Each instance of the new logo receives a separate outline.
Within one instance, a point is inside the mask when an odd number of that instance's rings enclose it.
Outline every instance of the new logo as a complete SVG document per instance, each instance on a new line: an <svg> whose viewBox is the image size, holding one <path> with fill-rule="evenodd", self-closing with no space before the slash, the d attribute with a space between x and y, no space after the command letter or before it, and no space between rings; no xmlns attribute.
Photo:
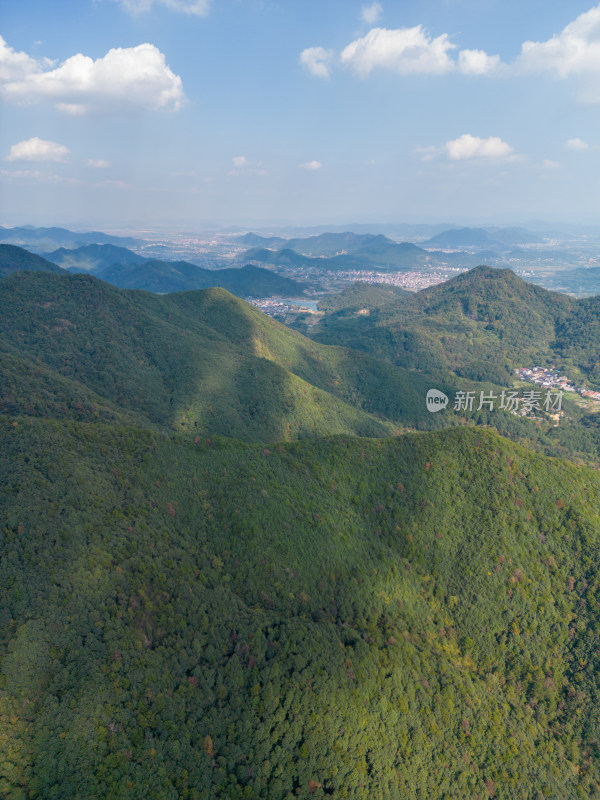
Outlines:
<svg viewBox="0 0 600 800"><path fill-rule="evenodd" d="M431 389L427 392L426 399L427 409L431 412L436 412L441 410L447 406L449 399L444 393L436 389Z"/></svg>

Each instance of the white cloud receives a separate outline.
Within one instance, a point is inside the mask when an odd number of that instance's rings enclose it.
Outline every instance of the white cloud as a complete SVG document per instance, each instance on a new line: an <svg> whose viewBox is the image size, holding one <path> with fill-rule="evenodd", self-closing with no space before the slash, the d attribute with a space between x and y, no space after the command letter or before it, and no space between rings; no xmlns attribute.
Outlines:
<svg viewBox="0 0 600 800"><path fill-rule="evenodd" d="M171 10L189 15L206 16L210 8L211 0L114 0L119 3L129 12L133 14L137 14L150 11L153 5L161 5Z"/></svg>
<svg viewBox="0 0 600 800"><path fill-rule="evenodd" d="M234 166L240 168L248 165L248 161L246 157L244 156L237 156L232 159Z"/></svg>
<svg viewBox="0 0 600 800"><path fill-rule="evenodd" d="M304 49L300 55L299 60L303 67L311 74L319 78L328 79L330 76L330 63L333 57L333 51L324 49L323 47L311 47Z"/></svg>
<svg viewBox="0 0 600 800"><path fill-rule="evenodd" d="M5 157L5 161L51 162L65 162L69 153L69 149L63 145L36 137L28 139L11 146L9 155Z"/></svg>
<svg viewBox="0 0 600 800"><path fill-rule="evenodd" d="M521 52L516 63L517 70L527 72L551 72L561 77L577 74L600 72L600 4L579 16L559 33L544 42L527 41L523 43Z"/></svg>
<svg viewBox="0 0 600 800"><path fill-rule="evenodd" d="M0 83L11 81L21 80L27 76L37 71L41 68L37 61L24 52L18 52L8 46L4 38L0 35Z"/></svg>
<svg viewBox="0 0 600 800"><path fill-rule="evenodd" d="M363 6L361 10L361 16L362 20L368 24L372 25L376 23L379 19L383 11L382 5L378 2L374 2L369 5Z"/></svg>
<svg viewBox="0 0 600 800"><path fill-rule="evenodd" d="M513 152L513 148L498 137L489 137L485 139L468 134L464 134L457 139L446 142L445 149L448 156L451 160L463 160L479 158L498 158L510 156Z"/></svg>
<svg viewBox="0 0 600 800"><path fill-rule="evenodd" d="M589 144L583 140L577 137L569 139L565 142L565 148L576 151L584 151L589 149Z"/></svg>
<svg viewBox="0 0 600 800"><path fill-rule="evenodd" d="M361 77L366 77L374 69L379 68L390 69L402 75L417 74L442 74L453 69L455 63L448 54L454 47L446 33L432 39L419 24L417 27L391 30L382 28L374 28L363 37L352 42L343 49L340 62Z"/></svg>
<svg viewBox="0 0 600 800"><path fill-rule="evenodd" d="M130 48L112 48L104 57L94 60L81 54L70 57L56 69L44 70L37 64L35 71L28 62L28 71L16 79L11 78L0 84L0 93L8 100L22 104L50 101L61 111L73 115L150 110L179 110L185 101L181 78L172 72L166 63L164 55L153 44L146 43Z"/></svg>
<svg viewBox="0 0 600 800"><path fill-rule="evenodd" d="M558 162L554 160L549 159L545 159L542 163L542 168L550 170L555 170L560 169L562 165Z"/></svg>
<svg viewBox="0 0 600 800"><path fill-rule="evenodd" d="M318 170L322 168L322 163L315 160L299 164L299 168L304 170L313 171Z"/></svg>
<svg viewBox="0 0 600 800"><path fill-rule="evenodd" d="M105 160L99 159L88 159L86 163L88 167L101 169L110 167L111 163Z"/></svg>
<svg viewBox="0 0 600 800"><path fill-rule="evenodd" d="M464 74L483 75L492 72L498 68L500 64L500 58L498 55L490 56L482 50L460 50L458 57L458 70Z"/></svg>

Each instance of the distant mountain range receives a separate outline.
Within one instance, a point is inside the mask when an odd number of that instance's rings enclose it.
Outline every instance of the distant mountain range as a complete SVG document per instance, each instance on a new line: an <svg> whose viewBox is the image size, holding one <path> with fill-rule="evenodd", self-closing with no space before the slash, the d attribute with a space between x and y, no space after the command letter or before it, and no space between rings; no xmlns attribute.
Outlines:
<svg viewBox="0 0 600 800"><path fill-rule="evenodd" d="M32 226L22 226L20 227L6 228L0 227L0 242L11 243L28 249L37 253L43 253L63 247L73 248L88 244L110 244L125 247L131 247L141 244L141 240L130 237L114 236L100 232L74 232L60 227L40 228Z"/></svg>
<svg viewBox="0 0 600 800"><path fill-rule="evenodd" d="M369 237L370 241L347 253L326 257L318 257L305 255L287 247L280 249L269 249L262 247L251 248L238 257L239 262L250 261L284 267L309 267L321 270L370 270L374 269L382 271L413 270L428 269L440 265L470 267L481 263L482 256L469 253L453 253L431 252L411 243L396 243L383 237ZM497 254L489 254L496 260Z"/></svg>
<svg viewBox="0 0 600 800"><path fill-rule="evenodd" d="M168 293L220 286L240 297L301 296L306 286L300 282L281 276L272 271L250 265L240 268L229 268L221 270L207 270L185 261L167 262L156 260L147 260L126 249L109 244L99 245L94 244L71 250L61 249L48 254L47 260L13 245L0 244L0 277L21 270L32 271L63 272L65 267L69 272L85 272L121 288L135 288L157 293Z"/></svg>
<svg viewBox="0 0 600 800"><path fill-rule="evenodd" d="M444 231L422 243L426 246L441 247L453 247L496 248L504 249L524 244L537 243L542 242L542 237L523 228L463 228L459 229L452 229Z"/></svg>

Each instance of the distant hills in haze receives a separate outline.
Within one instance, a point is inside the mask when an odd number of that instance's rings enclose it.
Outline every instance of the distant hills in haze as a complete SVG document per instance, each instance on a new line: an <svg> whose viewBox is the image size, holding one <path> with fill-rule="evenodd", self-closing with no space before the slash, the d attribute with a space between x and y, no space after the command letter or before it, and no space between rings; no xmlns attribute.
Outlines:
<svg viewBox="0 0 600 800"><path fill-rule="evenodd" d="M467 253L443 253L429 252L412 243L395 243L385 237L373 237L373 240L349 252L331 256L320 257L305 255L287 247L279 249L269 249L262 247L252 247L236 259L241 262L250 261L282 267L310 267L320 270L370 270L375 269L383 271L412 270L426 269L442 264L456 266L474 266L480 262L480 257Z"/></svg>
<svg viewBox="0 0 600 800"><path fill-rule="evenodd" d="M523 228L466 228L445 230L417 245L410 242L397 242L382 234L367 234L351 232L328 232L304 238L299 237L286 239L278 236L262 236L251 232L237 238L237 243L250 246L239 259L280 266L306 266L326 270L347 269L418 270L442 265L467 267L476 266L484 261L498 266L508 250L526 244L541 243L542 237ZM436 248L447 248L452 249L467 248L469 252L441 252Z"/></svg>
<svg viewBox="0 0 600 800"><path fill-rule="evenodd" d="M517 245L539 243L543 238L523 228L462 228L447 230L438 234L422 243L427 246L442 247L458 247L497 248L504 249L513 247Z"/></svg>
<svg viewBox="0 0 600 800"><path fill-rule="evenodd" d="M0 277L16 271L85 272L121 288L141 289L157 293L168 293L221 286L239 297L301 296L305 288L304 284L259 267L249 265L239 268L228 268L221 270L207 270L185 261L173 262L146 259L124 248L108 244L93 244L74 249L61 249L47 254L46 259L17 246L0 244Z"/></svg>
<svg viewBox="0 0 600 800"><path fill-rule="evenodd" d="M73 248L88 244L110 244L125 247L134 247L142 242L132 237L113 236L102 232L74 232L64 228L56 227L45 228L26 225L12 228L0 228L0 242L11 243L28 249L37 253L41 253L63 247Z"/></svg>

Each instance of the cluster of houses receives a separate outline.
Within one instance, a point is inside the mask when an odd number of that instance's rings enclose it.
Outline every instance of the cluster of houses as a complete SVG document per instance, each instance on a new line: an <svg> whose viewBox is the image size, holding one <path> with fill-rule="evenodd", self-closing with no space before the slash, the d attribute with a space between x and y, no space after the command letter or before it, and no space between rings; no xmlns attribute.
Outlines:
<svg viewBox="0 0 600 800"><path fill-rule="evenodd" d="M515 373L521 380L538 384L545 388L550 388L560 391L573 392L577 393L586 398L600 401L600 392L587 389L584 387L577 387L569 380L567 376L560 375L558 370L551 368L546 368L538 366L530 368L519 368L515 369Z"/></svg>

